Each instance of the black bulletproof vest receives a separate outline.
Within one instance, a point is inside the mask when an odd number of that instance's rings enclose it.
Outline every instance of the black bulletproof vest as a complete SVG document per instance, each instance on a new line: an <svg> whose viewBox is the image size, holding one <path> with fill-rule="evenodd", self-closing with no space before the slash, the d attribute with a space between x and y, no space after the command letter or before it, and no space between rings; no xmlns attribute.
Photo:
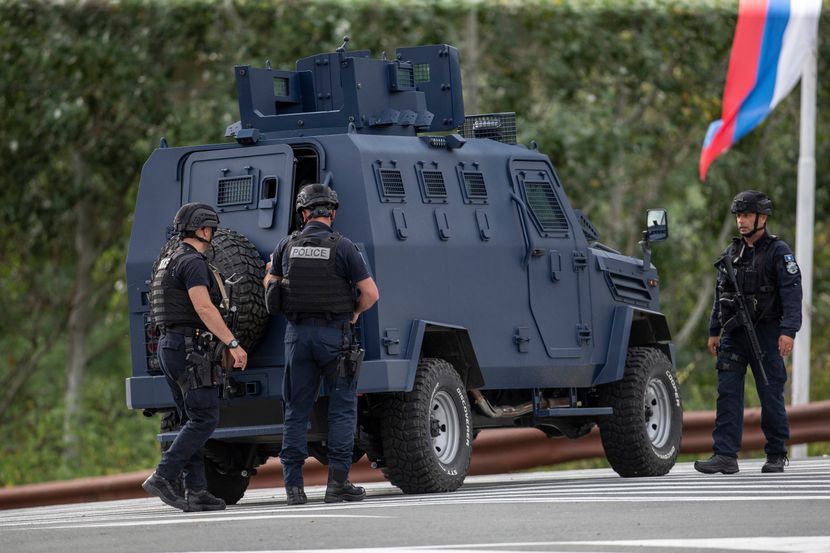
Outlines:
<svg viewBox="0 0 830 553"><path fill-rule="evenodd" d="M150 287L151 312L155 324L162 326L178 325L205 328L194 308L184 284L176 275L176 269L183 260L189 257L195 256L207 262L204 255L181 243L172 254L160 261ZM221 296L217 285L211 278L208 289L212 303L218 306L221 300Z"/></svg>
<svg viewBox="0 0 830 553"><path fill-rule="evenodd" d="M768 267L768 253L775 241L780 239L774 235L769 235L768 239L763 240L756 244L754 248L744 248L743 240L736 238L726 251L733 261L736 272L736 278L746 299L754 321L780 318L782 311L780 302L772 275L775 267ZM721 285L721 295L727 297L734 292L728 280L722 280Z"/></svg>
<svg viewBox="0 0 830 553"><path fill-rule="evenodd" d="M288 268L285 279L283 311L290 317L305 314L349 314L354 312L355 302L355 294L352 286L346 277L336 274L336 249L342 235L335 232L326 237L318 237L294 233L286 245L286 253L288 257Z"/></svg>

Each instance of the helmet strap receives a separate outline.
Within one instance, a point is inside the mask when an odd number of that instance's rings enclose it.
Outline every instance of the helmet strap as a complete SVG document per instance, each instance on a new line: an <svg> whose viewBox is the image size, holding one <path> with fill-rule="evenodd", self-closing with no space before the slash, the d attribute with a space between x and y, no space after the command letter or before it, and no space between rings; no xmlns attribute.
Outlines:
<svg viewBox="0 0 830 553"><path fill-rule="evenodd" d="M754 221L753 230L748 233L743 235L744 238L750 238L756 234L757 232L765 230L766 226L758 227L758 222L760 214L756 212Z"/></svg>
<svg viewBox="0 0 830 553"><path fill-rule="evenodd" d="M193 238L200 242L201 242L209 246L213 245L212 244L212 237L211 236L211 240L207 240L201 237L196 234L197 231L193 231ZM204 228L209 228L207 227L201 227ZM215 229L214 232L215 234Z"/></svg>

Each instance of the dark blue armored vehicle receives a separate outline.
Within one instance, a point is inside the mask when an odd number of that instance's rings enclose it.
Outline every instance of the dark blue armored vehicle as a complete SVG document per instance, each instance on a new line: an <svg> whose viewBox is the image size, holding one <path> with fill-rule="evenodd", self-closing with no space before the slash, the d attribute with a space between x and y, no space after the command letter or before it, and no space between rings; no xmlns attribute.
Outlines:
<svg viewBox="0 0 830 553"><path fill-rule="evenodd" d="M169 224L182 203L198 201L216 206L222 225L210 254L228 282L236 312L237 334L250 354L247 371L235 373L222 404L221 422L207 448L210 491L232 503L243 495L256 468L279 451L281 440L284 318L267 316L263 298L264 261L281 238L295 230L294 203L301 185L322 181L336 189L341 206L334 226L358 245L382 294L379 304L361 316L356 330L367 353L359 379L358 458L365 453L391 482L409 494L455 490L468 472L473 438L485 428L536 427L552 438L578 438L598 424L609 464L622 476L663 475L672 468L679 450L682 414L668 322L659 309L658 275L650 260L649 242L667 238L666 211L650 210L642 243L643 259L625 256L599 242L599 233L582 212L572 208L548 155L516 143L515 115L507 113L464 116L458 50L445 44L398 49L394 58L372 59L368 52L339 50L298 60L295 71L235 66L241 120L228 128L229 144L158 148L143 167L127 263L133 374L126 382L128 407L162 415L162 443L176 434L172 399L156 360L157 332L149 313L148 290L155 263L176 244ZM311 416L310 452L326 462L326 416Z"/></svg>

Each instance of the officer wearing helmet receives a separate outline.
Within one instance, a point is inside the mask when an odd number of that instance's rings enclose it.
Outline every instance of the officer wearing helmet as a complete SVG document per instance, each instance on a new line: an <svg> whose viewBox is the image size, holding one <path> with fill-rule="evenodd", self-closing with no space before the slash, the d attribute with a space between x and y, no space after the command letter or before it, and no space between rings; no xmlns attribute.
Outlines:
<svg viewBox="0 0 830 553"><path fill-rule="evenodd" d="M164 503L186 511L222 510L226 503L207 491L202 448L217 426L219 420L218 381L213 360L218 340L225 344L233 359L233 366L244 370L248 356L225 323L219 309L222 281L217 271L209 265L204 254L210 246L219 222L217 213L211 206L201 203L188 203L181 207L174 218L174 228L182 241L170 255L160 260L151 284L151 313L162 334L159 341L158 357L178 410L183 426L170 446L164 453L154 473L141 485L147 492L160 498ZM184 475L184 494L179 488L179 478Z"/></svg>
<svg viewBox="0 0 830 553"><path fill-rule="evenodd" d="M800 271L790 248L784 241L766 232L766 222L772 214L772 201L762 192L747 190L736 195L731 206L740 236L734 239L722 254L731 260L735 270L737 283L745 299L761 349L764 368L768 378L768 385L763 381L745 329L731 324L736 314L734 286L723 269L719 270L715 298L709 328L708 351L717 358L718 382L717 414L713 436L713 454L709 459L696 461L694 466L700 473L738 473L737 457L741 444L744 402L744 381L747 365L751 366L762 409L762 427L766 440L765 451L767 459L762 468L763 473L780 473L788 462L786 444L790 436L784 398L784 388L787 377L783 357L791 354L795 335L801 326L801 309L802 295Z"/></svg>
<svg viewBox="0 0 830 553"><path fill-rule="evenodd" d="M284 414L283 444L280 454L289 506L307 503L303 481L303 465L307 456L307 423L322 380L328 399L328 434L327 441L329 473L325 502L359 501L365 497L364 489L349 483L348 476L351 467L357 414L356 375L341 371L343 355L352 343L353 326L361 313L373 306L379 297L378 290L360 253L352 242L331 228L339 203L336 192L325 184L313 183L303 187L297 195L296 212L301 229L281 241L272 254L264 282L267 289L280 288L280 310L288 320L285 336L286 369L283 382Z"/></svg>

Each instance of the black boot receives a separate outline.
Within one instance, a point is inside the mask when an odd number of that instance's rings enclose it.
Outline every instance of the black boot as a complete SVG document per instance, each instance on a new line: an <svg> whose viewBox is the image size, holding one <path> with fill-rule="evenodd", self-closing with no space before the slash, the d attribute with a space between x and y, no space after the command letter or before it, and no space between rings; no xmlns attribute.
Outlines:
<svg viewBox="0 0 830 553"><path fill-rule="evenodd" d="M223 510L226 508L226 504L224 500L213 495L207 490L192 490L188 489L186 492L186 498L188 507L188 511L206 511Z"/></svg>
<svg viewBox="0 0 830 553"><path fill-rule="evenodd" d="M287 501L287 505L291 506L296 505L302 505L307 503L308 499L304 491L303 486L287 486L286 489Z"/></svg>
<svg viewBox="0 0 830 553"><path fill-rule="evenodd" d="M328 480L324 501L325 503L336 503L346 501L351 502L363 500L366 495L364 487L355 486L347 480L341 482L331 479Z"/></svg>
<svg viewBox="0 0 830 553"><path fill-rule="evenodd" d="M162 477L154 471L142 484L143 489L152 495L158 496L164 503L173 507L184 511L188 511L188 504L186 499L178 491L175 483Z"/></svg>
<svg viewBox="0 0 830 553"><path fill-rule="evenodd" d="M787 455L769 455L761 470L762 473L783 473L785 465L789 463Z"/></svg>
<svg viewBox="0 0 830 553"><path fill-rule="evenodd" d="M706 474L722 473L725 474L733 474L739 472L739 468L736 458L724 455L714 454L708 459L695 461L694 468L699 472Z"/></svg>

